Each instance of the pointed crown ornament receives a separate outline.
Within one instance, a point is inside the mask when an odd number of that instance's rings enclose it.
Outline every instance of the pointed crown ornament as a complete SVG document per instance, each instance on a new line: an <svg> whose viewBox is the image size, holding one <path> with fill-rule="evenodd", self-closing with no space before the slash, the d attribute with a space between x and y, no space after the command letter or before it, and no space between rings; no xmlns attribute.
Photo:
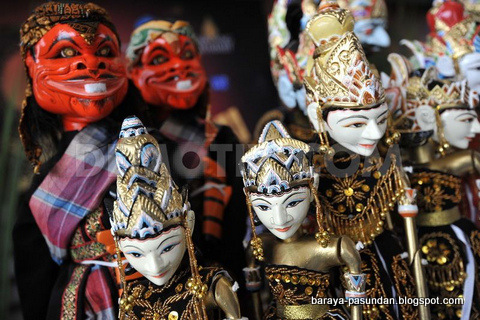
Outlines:
<svg viewBox="0 0 480 320"><path fill-rule="evenodd" d="M283 125L277 120L270 122L265 126L256 146L247 151L241 159L241 171L245 187L251 192L260 193L279 193L287 191L296 186L301 185L308 185L309 181L313 178L313 167L312 160L313 152L309 145L301 141L291 138Z"/></svg>
<svg viewBox="0 0 480 320"><path fill-rule="evenodd" d="M371 70L359 40L353 31L354 25L354 18L348 10L341 9L336 1L328 1L321 4L317 14L307 23L306 31L316 46L313 57L313 65L309 75L304 77L308 103L317 102L322 109L331 107L344 108L369 108L382 104L385 99L385 93L380 81Z"/></svg>
<svg viewBox="0 0 480 320"><path fill-rule="evenodd" d="M117 178L117 199L114 204L113 216L111 220L112 232L118 236L144 239L159 234L165 229L173 225L179 225L183 223L185 213L190 209L186 197L182 196L172 179L168 170L162 160L159 146L156 140L151 136L138 118L133 116L124 120L116 149L116 158L119 174Z"/></svg>
<svg viewBox="0 0 480 320"><path fill-rule="evenodd" d="M471 109L475 107L478 102L477 93L469 88L466 80L454 82L450 82L445 80L440 80L436 67L429 67L421 75L419 71L413 72L413 68L409 60L405 57L395 53L389 55L388 59L392 67L392 73L389 80L389 86L386 90L387 98L395 120L392 124L397 127L400 122L410 124L409 131L419 131L420 129L415 123L415 110L421 106L429 106L440 112L450 108L462 108ZM400 129L407 129L404 124Z"/></svg>
<svg viewBox="0 0 480 320"><path fill-rule="evenodd" d="M447 109L471 109L475 108L479 101L478 94L476 91L470 89L466 80L452 82L445 80L440 80L437 70L432 66L425 71L421 77L418 76L410 78L406 90L406 94L407 104L411 104L420 103L428 105L441 112Z"/></svg>
<svg viewBox="0 0 480 320"><path fill-rule="evenodd" d="M111 218L111 229L115 239L117 263L123 288L127 287L126 283L119 243L119 237L125 237L143 239L156 236L172 226L183 226L185 230L185 239L189 260L191 275L185 286L195 297L194 304L197 311L196 318L207 319L204 299L208 290L208 286L202 282L195 254L194 244L191 238L192 232L189 226L186 215L191 210L186 196L180 193L162 159L159 146L153 136L149 135L141 121L136 116L126 118L123 122L116 149L116 159L119 172L117 179L117 196ZM127 296L127 292L123 291L120 301L120 308L123 313L131 305L131 296Z"/></svg>

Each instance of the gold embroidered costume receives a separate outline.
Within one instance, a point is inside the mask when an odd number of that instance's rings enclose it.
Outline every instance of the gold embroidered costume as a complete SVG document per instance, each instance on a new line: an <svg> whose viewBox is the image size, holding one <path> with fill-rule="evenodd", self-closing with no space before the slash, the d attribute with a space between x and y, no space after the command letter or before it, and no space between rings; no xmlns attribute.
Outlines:
<svg viewBox="0 0 480 320"><path fill-rule="evenodd" d="M131 117L124 120L116 149L117 166L119 174L117 180L117 197L111 213L111 222L117 248L117 259L124 289L120 301L120 319L208 319L207 310L221 309L229 319L240 319L239 303L227 273L220 268L203 268L198 266L191 237L192 231L187 216L191 213L189 203L185 192L180 192L171 177L163 161L157 141L147 133L146 129L137 117ZM126 282L119 244L121 238L135 239L139 242L138 247L143 242L179 226L184 228L186 249L188 253L183 259L175 273L163 286L154 285L147 278Z"/></svg>
<svg viewBox="0 0 480 320"><path fill-rule="evenodd" d="M451 147L443 134L443 124L440 118L440 113L450 109L469 109L476 99L471 93L465 81L458 83L439 82L436 72L431 68L423 72L414 71L406 58L393 53L389 58L395 74L391 76L391 86L388 90L393 94L393 124L402 134L400 143L405 163L411 166L410 177L412 188L416 189L419 214L417 218L418 230L422 256L428 263L425 267L430 297L449 298L465 298L465 303L437 304L431 306L432 319L461 319L465 312L469 312L469 319L479 318L478 265L480 261L478 242L478 230L471 221L461 217L459 205L465 198L462 188L461 176L473 171L472 152L468 150L456 151ZM439 143L430 139L435 129Z"/></svg>
<svg viewBox="0 0 480 320"><path fill-rule="evenodd" d="M272 121L265 126L257 144L243 155L241 167L253 236L250 245L250 268L247 268L247 285L252 290L259 290L258 267L264 267L265 275L273 299L263 319L348 319L344 311L325 304L312 304L311 298L328 297L330 280L329 270L337 266L346 265L345 284L347 288L345 294L346 298L357 297L364 297L364 289L365 281L364 274L360 273L360 258L352 241L347 237L332 236L325 230L323 212L317 197L314 185L312 150L308 144L292 138L280 122ZM307 187L315 202L318 231L315 236L304 234L300 227L291 235L283 239L278 235L267 231L257 236L251 196L260 196L270 199L299 189ZM361 306L355 306L351 308L352 319L359 319L361 315ZM307 215L309 208L291 214Z"/></svg>
<svg viewBox="0 0 480 320"><path fill-rule="evenodd" d="M327 1L325 5L321 4L318 14L307 23L306 31L315 43L315 50L305 77L310 119L310 108L314 106L318 122L318 131L321 157L317 163L321 183L318 190L318 196L327 213L328 231L336 235L346 235L361 243L362 272L367 275L366 292L368 298L383 297L416 297L416 284L422 282L420 262L414 264L417 276L413 277L409 267L408 255L403 248L397 236L392 230L392 213L398 205L415 208L410 201L408 183L402 171L398 155L390 152L387 155L364 157L337 146L335 151L330 145L330 138L324 126L327 113L333 110L366 110L378 107L385 103L385 94L382 84L371 69L359 40L353 31L354 19L349 11L340 8L336 1ZM365 304L363 308L363 319L419 319L419 309L405 305L397 307L390 305ZM414 226L411 216L415 214L413 209L411 214L403 215L412 238L409 249L412 253L411 261L416 250ZM388 133L387 141L394 142L396 135Z"/></svg>

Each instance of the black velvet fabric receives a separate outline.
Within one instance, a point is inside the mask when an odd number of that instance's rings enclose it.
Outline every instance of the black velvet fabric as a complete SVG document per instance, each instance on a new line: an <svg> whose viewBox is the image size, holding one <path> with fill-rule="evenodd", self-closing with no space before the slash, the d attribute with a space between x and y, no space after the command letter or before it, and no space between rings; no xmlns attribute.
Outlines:
<svg viewBox="0 0 480 320"><path fill-rule="evenodd" d="M51 295L52 289L58 277L60 268L51 258L50 253L44 238L39 229L33 216L29 206L29 201L32 195L48 173L59 160L77 132L73 131L64 134L59 144L57 154L45 163L43 164L39 175L34 176L30 189L22 195L17 212L17 219L13 231L14 259L16 280L18 288L23 316L25 320L32 320L45 319Z"/></svg>

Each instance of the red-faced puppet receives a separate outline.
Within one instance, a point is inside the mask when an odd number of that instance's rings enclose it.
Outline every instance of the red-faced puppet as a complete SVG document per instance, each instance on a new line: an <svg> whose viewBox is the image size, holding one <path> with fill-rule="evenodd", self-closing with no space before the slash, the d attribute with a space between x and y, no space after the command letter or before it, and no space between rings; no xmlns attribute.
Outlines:
<svg viewBox="0 0 480 320"><path fill-rule="evenodd" d="M179 109L189 109L195 106L206 87L207 81L206 73L201 63L198 47L192 27L186 22L182 21L170 22L158 20L154 20L142 24L133 31L130 43L127 49L128 67L129 76L133 81L136 87L140 90L144 100L151 105Z"/></svg>
<svg viewBox="0 0 480 320"><path fill-rule="evenodd" d="M120 53L119 39L107 13L104 9L94 4L48 2L36 8L21 29L21 50L28 74L29 84L25 101L23 107L19 130L28 158L38 167L41 148L34 130L42 131L38 124L38 117L34 109L40 106L42 114L52 118L60 117L64 131L80 130L88 124L102 119L109 115L115 107L119 105L127 93L128 82L126 76L126 71Z"/></svg>

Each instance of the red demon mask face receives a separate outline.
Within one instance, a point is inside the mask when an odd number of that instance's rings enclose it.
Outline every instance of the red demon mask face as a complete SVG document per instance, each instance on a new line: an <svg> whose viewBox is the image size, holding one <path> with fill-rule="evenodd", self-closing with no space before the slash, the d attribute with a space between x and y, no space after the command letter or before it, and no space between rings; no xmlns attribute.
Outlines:
<svg viewBox="0 0 480 320"><path fill-rule="evenodd" d="M78 32L66 24L58 24L48 31L33 48L33 55L29 52L26 58L26 63L29 74L33 82L33 92L38 105L47 111L62 116L65 131L79 130L88 124L99 120L109 115L115 107L119 105L126 95L128 84L126 76L126 70L120 55L118 40L114 32L100 23L95 38L90 43Z"/></svg>
<svg viewBox="0 0 480 320"><path fill-rule="evenodd" d="M170 107L180 109L188 109L192 107L196 104L206 85L207 79L206 73L201 63L199 53L192 39L186 36L170 32L166 32L147 45L144 49L138 64L132 67L130 74L131 78L139 89L145 101L150 104L160 106Z"/></svg>

